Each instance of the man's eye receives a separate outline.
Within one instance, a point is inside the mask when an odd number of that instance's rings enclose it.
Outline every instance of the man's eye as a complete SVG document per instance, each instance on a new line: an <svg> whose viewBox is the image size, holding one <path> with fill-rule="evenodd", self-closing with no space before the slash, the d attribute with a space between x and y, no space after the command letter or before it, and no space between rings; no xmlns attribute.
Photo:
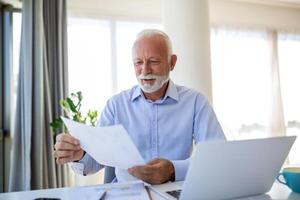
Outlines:
<svg viewBox="0 0 300 200"><path fill-rule="evenodd" d="M139 61L134 63L136 64L134 65L142 65L143 62Z"/></svg>
<svg viewBox="0 0 300 200"><path fill-rule="evenodd" d="M152 64L158 64L159 62L160 61L153 60L149 62Z"/></svg>

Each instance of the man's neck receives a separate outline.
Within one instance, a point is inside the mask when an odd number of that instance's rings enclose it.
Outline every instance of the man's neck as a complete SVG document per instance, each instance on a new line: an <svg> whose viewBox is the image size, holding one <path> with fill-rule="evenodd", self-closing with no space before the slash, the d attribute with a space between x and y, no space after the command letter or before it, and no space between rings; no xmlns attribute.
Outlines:
<svg viewBox="0 0 300 200"><path fill-rule="evenodd" d="M156 101L156 100L160 99L165 96L169 83L169 81L167 81L158 91L151 93L147 93L143 92L144 95L146 99L148 99L152 101Z"/></svg>

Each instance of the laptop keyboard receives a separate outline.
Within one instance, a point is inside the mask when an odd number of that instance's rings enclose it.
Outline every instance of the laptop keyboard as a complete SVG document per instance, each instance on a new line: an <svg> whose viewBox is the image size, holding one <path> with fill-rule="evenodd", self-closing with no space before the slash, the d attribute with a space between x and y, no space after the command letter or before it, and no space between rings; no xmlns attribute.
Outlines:
<svg viewBox="0 0 300 200"><path fill-rule="evenodd" d="M166 193L172 196L177 199L179 199L181 191L181 189L178 190L168 191Z"/></svg>

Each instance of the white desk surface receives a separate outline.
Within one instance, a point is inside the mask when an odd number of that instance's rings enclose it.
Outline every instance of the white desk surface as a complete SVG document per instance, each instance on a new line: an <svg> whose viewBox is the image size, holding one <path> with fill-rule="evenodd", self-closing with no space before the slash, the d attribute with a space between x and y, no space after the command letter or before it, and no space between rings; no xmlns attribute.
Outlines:
<svg viewBox="0 0 300 200"><path fill-rule="evenodd" d="M67 199L65 194L77 188L73 187L71 188L59 188L55 189L37 190L21 192L5 193L0 193L0 200L32 200L36 198L43 197L61 198L62 200ZM268 193L263 195L244 198L239 200L268 200L273 199L280 200L284 199L291 200L300 200L300 193L294 193L289 189L285 186L277 182L275 182L272 188ZM170 190L177 189L183 182L176 182L174 183L168 183L154 186L155 189L162 190L166 190L164 189ZM150 190L150 195L153 200L157 200L164 199L154 191ZM101 185L95 186L82 186L82 188L95 187L102 187L105 185ZM110 185L109 183L105 186Z"/></svg>

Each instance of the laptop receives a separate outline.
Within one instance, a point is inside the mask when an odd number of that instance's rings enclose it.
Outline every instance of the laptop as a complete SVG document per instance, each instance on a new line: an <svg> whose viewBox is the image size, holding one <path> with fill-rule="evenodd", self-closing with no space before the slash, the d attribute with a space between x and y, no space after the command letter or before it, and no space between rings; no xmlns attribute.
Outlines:
<svg viewBox="0 0 300 200"><path fill-rule="evenodd" d="M197 144L194 155L192 157L190 165L184 182L182 186L179 190L169 191L165 191L163 197L167 196L171 199L190 200L197 199L201 200L218 199L231 199L263 194L270 190L297 136L289 136L287 137L279 137L262 139L258 139L235 141L220 141L204 142Z"/></svg>

